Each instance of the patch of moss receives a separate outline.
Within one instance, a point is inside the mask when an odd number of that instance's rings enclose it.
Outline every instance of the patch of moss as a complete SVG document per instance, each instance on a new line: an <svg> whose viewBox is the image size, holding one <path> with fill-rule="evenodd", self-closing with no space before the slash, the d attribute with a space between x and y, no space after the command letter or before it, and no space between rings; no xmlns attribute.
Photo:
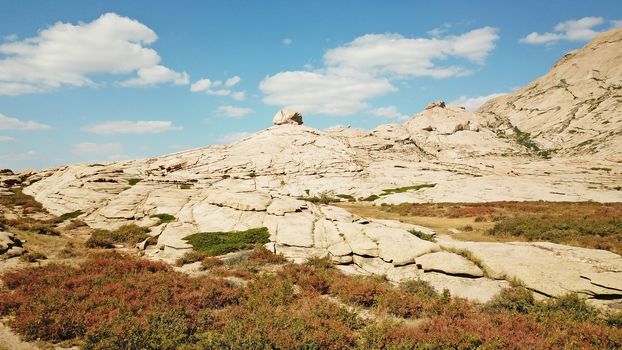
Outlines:
<svg viewBox="0 0 622 350"><path fill-rule="evenodd" d="M434 236L435 235L425 233L421 231L414 229L412 229L407 232L409 232L413 235L421 239L434 242L435 241Z"/></svg>
<svg viewBox="0 0 622 350"><path fill-rule="evenodd" d="M257 243L264 244L269 242L269 233L266 227L249 229L245 231L217 232L201 232L185 237L184 240L191 244L196 251L205 253L210 256L215 256L246 249L252 249Z"/></svg>
<svg viewBox="0 0 622 350"><path fill-rule="evenodd" d="M139 182L143 180L139 178L132 178L128 180L128 184L131 186L133 186L137 184Z"/></svg>
<svg viewBox="0 0 622 350"><path fill-rule="evenodd" d="M363 198L363 201L374 201L380 198L380 196L373 194L365 198Z"/></svg>
<svg viewBox="0 0 622 350"><path fill-rule="evenodd" d="M436 186L435 182L430 184L426 183L427 184L422 184L389 189L382 189L383 193L380 195L387 195L397 193L401 193L412 190L417 190L425 188L432 188Z"/></svg>
<svg viewBox="0 0 622 350"><path fill-rule="evenodd" d="M156 214L149 216L152 218L158 218L160 221L160 223L167 223L172 222L176 220L175 216L169 214L163 213L159 213L161 214Z"/></svg>
<svg viewBox="0 0 622 350"><path fill-rule="evenodd" d="M82 210L77 210L75 211L66 213L59 216L59 220L62 221L63 221L76 218L84 213Z"/></svg>

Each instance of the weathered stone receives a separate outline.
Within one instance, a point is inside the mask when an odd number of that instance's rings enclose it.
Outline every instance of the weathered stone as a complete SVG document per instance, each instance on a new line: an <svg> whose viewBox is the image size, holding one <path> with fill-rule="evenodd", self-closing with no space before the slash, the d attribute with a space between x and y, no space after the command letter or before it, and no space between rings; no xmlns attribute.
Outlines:
<svg viewBox="0 0 622 350"><path fill-rule="evenodd" d="M283 216L284 214L299 211L303 208L307 208L306 202L296 199L289 197L284 197L280 198L274 198L270 204L267 208L267 213L273 215Z"/></svg>
<svg viewBox="0 0 622 350"><path fill-rule="evenodd" d="M427 254L417 257L416 262L426 272L430 271L439 272L451 275L455 275L477 277L483 277L484 275L483 271L472 262L462 256L448 252L434 252L436 253Z"/></svg>
<svg viewBox="0 0 622 350"><path fill-rule="evenodd" d="M489 301L503 289L511 287L509 283L503 280L494 280L486 278L467 278L454 276L450 276L445 274L433 272L428 272L420 275L420 279L429 283L437 292L442 293L444 289L449 290L450 294L455 297L463 298L478 302L485 303Z"/></svg>
<svg viewBox="0 0 622 350"><path fill-rule="evenodd" d="M298 112L294 111L290 109L282 109L277 112L273 119L273 125L292 124L299 125L303 124L302 115Z"/></svg>

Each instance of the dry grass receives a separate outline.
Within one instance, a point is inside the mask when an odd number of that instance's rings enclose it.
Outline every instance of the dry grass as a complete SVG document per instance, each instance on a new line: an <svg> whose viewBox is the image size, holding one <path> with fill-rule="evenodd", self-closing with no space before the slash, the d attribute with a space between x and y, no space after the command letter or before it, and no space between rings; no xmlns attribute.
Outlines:
<svg viewBox="0 0 622 350"><path fill-rule="evenodd" d="M393 219L429 227L442 234L450 234L449 229L456 228L463 232L451 235L457 239L477 241L548 241L590 248L603 249L622 254L622 203L566 202L547 202L538 201L532 202L453 203L413 204L374 206L357 203L345 203L341 205L357 215L385 219Z"/></svg>

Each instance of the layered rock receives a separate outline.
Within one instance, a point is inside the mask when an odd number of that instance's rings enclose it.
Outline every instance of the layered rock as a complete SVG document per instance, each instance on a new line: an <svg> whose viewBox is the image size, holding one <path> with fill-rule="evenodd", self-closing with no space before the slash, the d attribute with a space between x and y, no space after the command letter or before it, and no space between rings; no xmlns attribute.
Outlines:
<svg viewBox="0 0 622 350"><path fill-rule="evenodd" d="M552 150L557 155L594 155L616 161L622 160L622 54L622 29L616 29L598 35L593 40L583 47L567 54L557 62L547 74L515 92L494 99L481 106L478 113L484 116L493 128L512 137L515 132L515 128L530 135L533 141L542 149Z"/></svg>
<svg viewBox="0 0 622 350"><path fill-rule="evenodd" d="M25 251L20 240L16 238L14 234L4 231L4 228L0 226L0 259L6 259L22 255Z"/></svg>

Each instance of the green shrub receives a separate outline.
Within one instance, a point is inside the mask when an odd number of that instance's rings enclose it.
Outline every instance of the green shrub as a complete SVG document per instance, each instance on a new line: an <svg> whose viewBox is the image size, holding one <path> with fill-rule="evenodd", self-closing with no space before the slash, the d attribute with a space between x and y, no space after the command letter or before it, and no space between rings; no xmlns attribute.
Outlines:
<svg viewBox="0 0 622 350"><path fill-rule="evenodd" d="M192 184L184 183L179 186L180 189L184 190L191 189L193 185Z"/></svg>
<svg viewBox="0 0 622 350"><path fill-rule="evenodd" d="M417 237L423 240L435 242L435 235L431 234L428 234L421 231L414 229L412 229L408 231L408 232Z"/></svg>
<svg viewBox="0 0 622 350"><path fill-rule="evenodd" d="M89 248L113 248L115 244L135 244L149 238L147 234L150 230L149 228L139 226L135 224L127 224L129 225L124 225L113 231L103 230L97 230L92 233L91 237L87 240L86 245Z"/></svg>
<svg viewBox="0 0 622 350"><path fill-rule="evenodd" d="M341 201L337 198L333 197L331 193L329 192L323 192L316 196L298 197L298 199L307 201L312 203L319 204L328 204Z"/></svg>
<svg viewBox="0 0 622 350"><path fill-rule="evenodd" d="M172 222L176 220L175 216L169 214L163 213L159 214L155 214L150 216L152 218L158 218L160 221L160 223L168 223Z"/></svg>
<svg viewBox="0 0 622 350"><path fill-rule="evenodd" d="M259 228L255 228L244 231L220 232L202 232L191 235L184 238L187 242L193 246L194 250L205 253L210 256L214 256L221 255L236 251L247 249L252 249L257 243L264 244L269 242L269 233L267 228L263 227Z"/></svg>

